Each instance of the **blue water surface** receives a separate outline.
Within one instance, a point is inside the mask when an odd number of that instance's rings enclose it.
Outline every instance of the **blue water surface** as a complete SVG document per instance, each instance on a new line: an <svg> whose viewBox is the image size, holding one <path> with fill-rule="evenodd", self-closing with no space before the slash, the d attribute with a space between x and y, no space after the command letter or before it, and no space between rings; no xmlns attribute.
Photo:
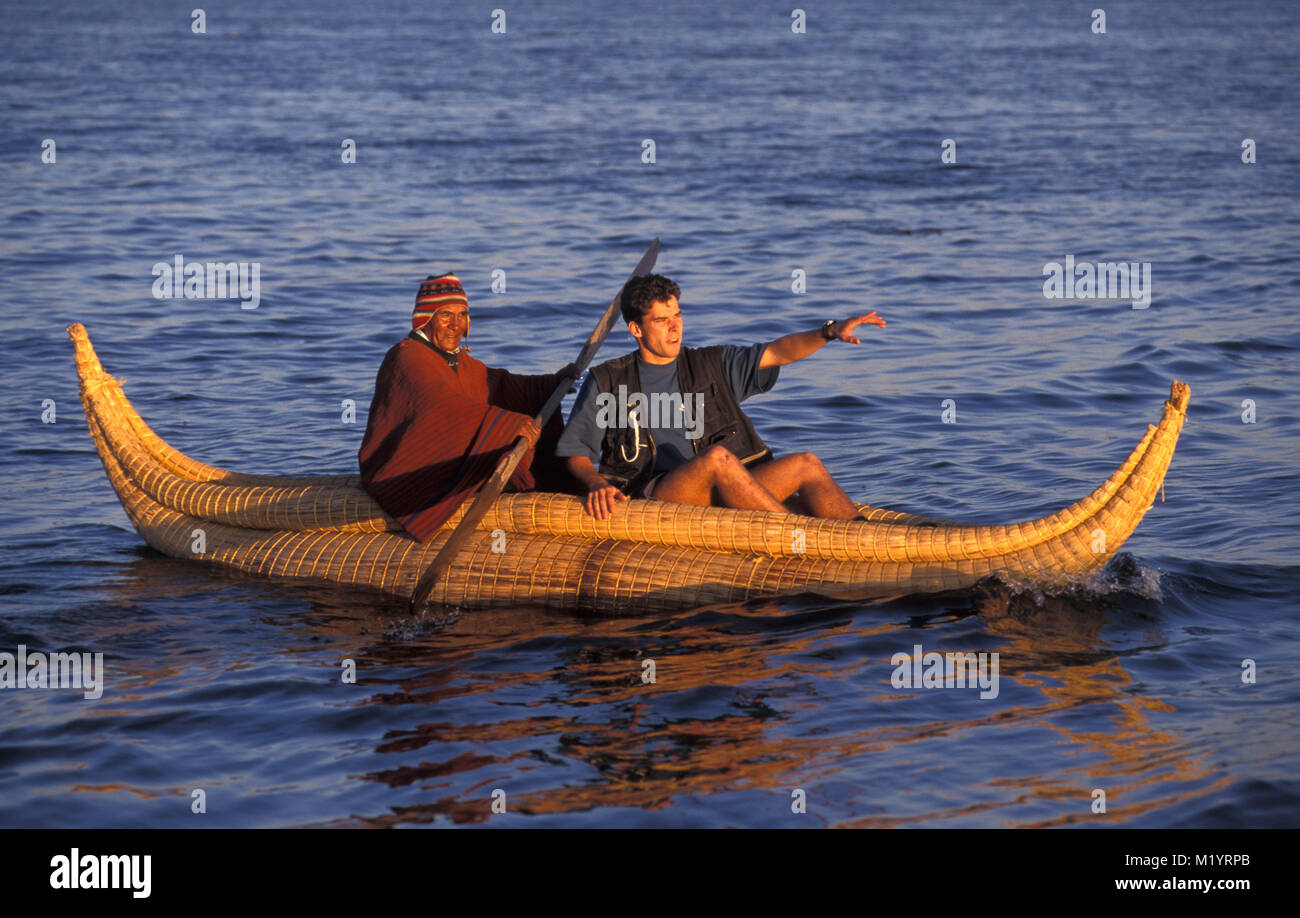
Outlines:
<svg viewBox="0 0 1300 918"><path fill-rule="evenodd" d="M797 34L788 7L739 3L505 3L506 31L494 33L490 4L207 2L203 34L195 34L188 4L7 4L0 8L0 363L6 388L0 456L0 648L103 652L105 693L0 689L0 826L974 826L1293 827L1300 824L1300 626L1296 615L1300 192L1299 5L1175 0L1107 6L1106 32L1094 33L1087 3L816 2ZM1191 384L1191 406L1164 493L1107 571L1055 592L1001 580L964 593L859 602L805 596L618 619L526 608L467 613L423 627L373 595L230 575L158 555L130 527L86 432L66 325L80 321L142 415L174 447L213 466L269 474L352 473L380 359L404 333L420 278L454 269L470 293L475 356L520 372L550 371L570 360L651 238L664 240L658 268L680 282L687 344L752 343L874 309L889 323L783 370L775 390L746 403L762 435L780 453L814 450L853 496L876 505L990 524L1040 516L1099 486L1154 421L1175 377ZM893 688L891 656L922 648L999 653L1000 692ZM175 258L259 263L261 301L155 299L152 266ZM1044 266L1065 259L1150 263L1151 302L1044 297ZM601 358L632 349L616 329ZM357 684L340 682L341 660L357 661Z"/></svg>

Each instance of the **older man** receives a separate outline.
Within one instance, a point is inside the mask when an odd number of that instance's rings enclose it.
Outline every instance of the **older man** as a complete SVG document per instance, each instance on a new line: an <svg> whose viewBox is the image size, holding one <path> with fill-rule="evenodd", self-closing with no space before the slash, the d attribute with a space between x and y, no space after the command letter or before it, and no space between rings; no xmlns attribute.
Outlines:
<svg viewBox="0 0 1300 918"><path fill-rule="evenodd" d="M459 279L451 273L428 277L418 290L410 334L388 351L380 367L359 458L363 486L379 505L420 541L431 539L456 510L490 476L498 460L521 434L532 444L506 488L525 491L536 487L540 474L543 485L554 487L562 473L553 457L553 445L563 429L558 415L540 432L533 419L556 387L572 374L571 366L555 375L523 376L484 366L461 343L471 328L467 298Z"/></svg>
<svg viewBox="0 0 1300 918"><path fill-rule="evenodd" d="M886 326L875 312L843 320L828 320L818 328L747 347L684 348L679 286L666 277L653 274L631 279L623 289L620 308L638 350L593 368L576 402L556 453L566 458L570 472L586 487L586 510L600 520L612 515L618 502L637 497L699 505L778 511L795 510L823 518L852 519L860 512L812 452L773 458L738 403L775 385L780 366L806 358L832 340L861 343L852 333L860 325Z"/></svg>

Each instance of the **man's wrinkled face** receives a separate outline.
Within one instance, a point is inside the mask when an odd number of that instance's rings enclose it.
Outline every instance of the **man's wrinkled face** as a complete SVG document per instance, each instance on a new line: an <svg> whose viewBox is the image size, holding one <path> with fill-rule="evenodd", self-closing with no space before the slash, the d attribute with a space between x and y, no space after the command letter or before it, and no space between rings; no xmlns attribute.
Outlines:
<svg viewBox="0 0 1300 918"><path fill-rule="evenodd" d="M439 309L426 324L423 329L435 345L446 351L455 351L460 344L462 338L468 334L470 323L468 307L464 305L455 304Z"/></svg>
<svg viewBox="0 0 1300 918"><path fill-rule="evenodd" d="M629 323L629 329L641 346L643 357L650 363L666 364L676 359L681 349L683 321L677 298L670 296L667 300L655 301L639 322Z"/></svg>

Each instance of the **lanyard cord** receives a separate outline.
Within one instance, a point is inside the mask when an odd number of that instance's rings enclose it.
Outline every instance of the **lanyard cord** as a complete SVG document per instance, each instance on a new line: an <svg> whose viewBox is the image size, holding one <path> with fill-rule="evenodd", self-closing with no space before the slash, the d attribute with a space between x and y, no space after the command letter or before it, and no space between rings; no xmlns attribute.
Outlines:
<svg viewBox="0 0 1300 918"><path fill-rule="evenodd" d="M620 452L624 461L632 463L637 460L642 445L640 441L640 430L636 410L632 409L628 415L628 419L634 430L635 444L634 454L631 458L626 455L625 446L620 443Z"/></svg>

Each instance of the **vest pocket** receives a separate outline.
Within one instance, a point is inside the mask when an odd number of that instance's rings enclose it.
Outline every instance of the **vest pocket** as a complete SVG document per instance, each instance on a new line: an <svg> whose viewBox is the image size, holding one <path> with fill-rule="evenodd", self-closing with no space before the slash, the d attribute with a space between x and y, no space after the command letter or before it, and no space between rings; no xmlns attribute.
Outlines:
<svg viewBox="0 0 1300 918"><path fill-rule="evenodd" d="M738 428L732 426L731 428L720 430L704 438L702 444L705 448L720 444L726 445L727 441L731 440L738 432Z"/></svg>
<svg viewBox="0 0 1300 918"><path fill-rule="evenodd" d="M703 390L704 402L703 435L699 441L698 451L717 445L721 445L736 453L734 442L740 433L741 426L737 418L725 414L723 410L730 400L723 398L717 390L716 385L712 382Z"/></svg>

